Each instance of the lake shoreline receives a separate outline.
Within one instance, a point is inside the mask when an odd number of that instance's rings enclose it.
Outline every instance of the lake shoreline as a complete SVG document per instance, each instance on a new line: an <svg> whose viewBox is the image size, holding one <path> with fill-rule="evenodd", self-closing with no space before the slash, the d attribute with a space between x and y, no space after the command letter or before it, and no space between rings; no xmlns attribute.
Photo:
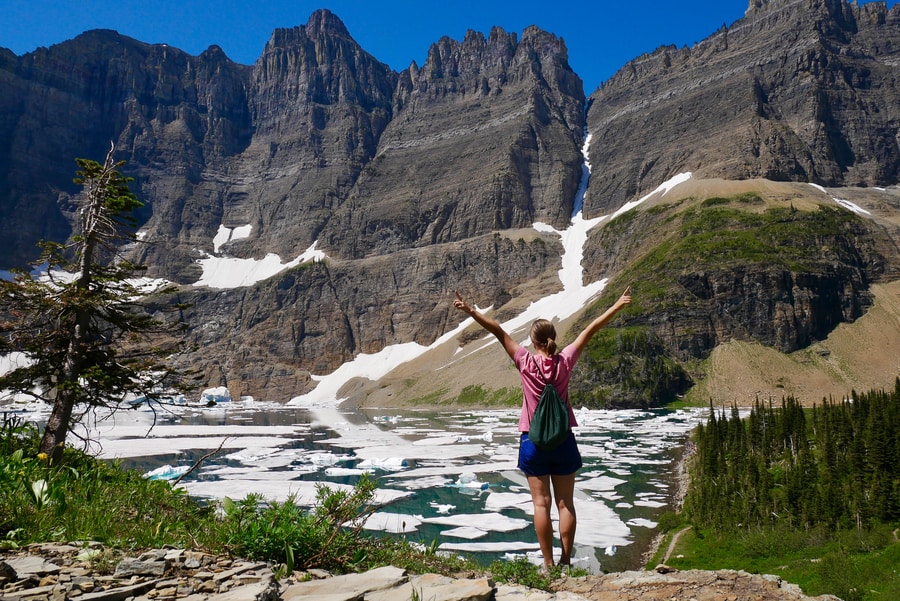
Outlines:
<svg viewBox="0 0 900 601"><path fill-rule="evenodd" d="M677 455L673 462L673 469L670 479L672 483L671 509L678 514L682 511L684 501L689 491L690 479L688 468L688 463L694 452L692 442L688 439L683 446L676 450ZM660 546L668 534L658 530L653 537L647 550L642 555L642 564L645 569L651 569L656 566L648 565L652 560L659 550Z"/></svg>

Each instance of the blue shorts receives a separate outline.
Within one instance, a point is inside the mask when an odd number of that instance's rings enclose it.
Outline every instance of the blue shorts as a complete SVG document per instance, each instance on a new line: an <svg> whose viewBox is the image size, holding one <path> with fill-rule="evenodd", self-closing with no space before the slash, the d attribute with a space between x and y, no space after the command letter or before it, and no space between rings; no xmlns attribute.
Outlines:
<svg viewBox="0 0 900 601"><path fill-rule="evenodd" d="M569 436L563 444L551 451L543 451L537 448L528 438L528 433L521 433L518 466L527 476L571 475L583 466L582 459L575 438L574 433L570 431Z"/></svg>

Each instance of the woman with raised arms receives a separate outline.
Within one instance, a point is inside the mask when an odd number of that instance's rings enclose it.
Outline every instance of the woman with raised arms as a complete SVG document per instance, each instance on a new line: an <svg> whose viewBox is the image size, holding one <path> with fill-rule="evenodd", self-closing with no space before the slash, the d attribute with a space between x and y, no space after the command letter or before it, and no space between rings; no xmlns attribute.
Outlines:
<svg viewBox="0 0 900 601"><path fill-rule="evenodd" d="M538 319L532 324L530 335L534 353L513 340L497 321L482 314L464 301L457 291L453 306L470 316L481 326L496 337L519 371L523 390L523 403L519 422L520 438L518 466L526 475L534 507L534 524L545 567L554 566L551 508L554 497L559 516L559 532L562 548L558 565L565 566L570 565L577 521L573 498L576 472L582 467L582 459L571 427L578 425L569 400L568 387L572 371L582 352L595 333L607 324L616 313L631 302L630 286L614 304L582 330L573 342L561 350L557 346L555 326L546 319ZM570 431L568 438L561 446L549 451L538 449L528 438L530 423L546 382L552 383L568 406Z"/></svg>

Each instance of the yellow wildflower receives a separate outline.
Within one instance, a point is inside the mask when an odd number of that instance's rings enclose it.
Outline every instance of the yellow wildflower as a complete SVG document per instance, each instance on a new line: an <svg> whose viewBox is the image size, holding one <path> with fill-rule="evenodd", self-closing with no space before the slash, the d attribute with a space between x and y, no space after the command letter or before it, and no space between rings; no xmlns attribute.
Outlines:
<svg viewBox="0 0 900 601"><path fill-rule="evenodd" d="M44 461L48 459L48 457L47 453L42 452L38 454L37 457L39 461Z"/></svg>

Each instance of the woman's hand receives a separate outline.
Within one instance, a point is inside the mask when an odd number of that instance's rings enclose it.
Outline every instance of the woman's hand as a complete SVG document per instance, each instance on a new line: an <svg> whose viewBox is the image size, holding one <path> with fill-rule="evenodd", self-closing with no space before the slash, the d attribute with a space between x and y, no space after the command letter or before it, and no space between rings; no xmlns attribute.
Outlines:
<svg viewBox="0 0 900 601"><path fill-rule="evenodd" d="M456 298L453 302L453 306L467 314L472 315L473 311L471 307L465 302L457 291L455 291Z"/></svg>
<svg viewBox="0 0 900 601"><path fill-rule="evenodd" d="M466 303L457 291L455 291L456 298L453 302L453 306L472 317L478 324L498 339L509 356L514 359L516 353L519 348L519 344L515 342L495 319L486 316L482 314L477 310Z"/></svg>
<svg viewBox="0 0 900 601"><path fill-rule="evenodd" d="M621 296L616 302L616 306L620 309L626 305L632 303L631 290L630 286L627 286L625 290Z"/></svg>
<svg viewBox="0 0 900 601"><path fill-rule="evenodd" d="M578 336L572 344L575 346L579 354L587 345L596 332L606 325L615 315L619 311L632 301L630 286L628 286L617 301L611 306L600 316L590 323Z"/></svg>

